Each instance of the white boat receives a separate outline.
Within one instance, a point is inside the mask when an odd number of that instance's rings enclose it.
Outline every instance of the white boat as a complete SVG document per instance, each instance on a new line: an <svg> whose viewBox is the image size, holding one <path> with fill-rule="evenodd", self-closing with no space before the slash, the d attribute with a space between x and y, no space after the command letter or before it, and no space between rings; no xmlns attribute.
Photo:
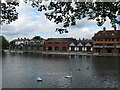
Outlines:
<svg viewBox="0 0 120 90"><path fill-rule="evenodd" d="M39 76L37 79L38 82L42 82L42 80Z"/></svg>

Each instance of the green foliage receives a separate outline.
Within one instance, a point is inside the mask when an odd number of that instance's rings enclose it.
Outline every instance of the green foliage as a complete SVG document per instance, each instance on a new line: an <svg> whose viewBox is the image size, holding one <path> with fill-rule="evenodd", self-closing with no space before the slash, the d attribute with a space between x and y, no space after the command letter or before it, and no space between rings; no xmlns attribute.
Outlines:
<svg viewBox="0 0 120 90"><path fill-rule="evenodd" d="M0 36L0 50L1 48L4 49L8 49L9 45L9 43L5 38L4 36Z"/></svg>
<svg viewBox="0 0 120 90"><path fill-rule="evenodd" d="M33 36L33 39L38 40L42 40L44 39L39 36L35 36L34 38Z"/></svg>
<svg viewBox="0 0 120 90"><path fill-rule="evenodd" d="M49 2L46 6L43 2L42 4L42 0L24 0L25 2L26 3L31 2L31 6L38 9L38 11L46 11L45 16L46 14L46 18L53 22L57 24L62 23L63 23L63 27L61 28L57 28L56 31L59 31L61 35L61 33L68 33L67 29L66 28L70 26L76 25L76 21L77 19L80 20L83 18L87 18L89 20L96 20L96 24L99 26L101 26L105 23L107 16L110 20L111 26L115 28L116 26L116 24L120 24L120 21L117 20L118 16L119 14L120 16L120 2L119 0L116 2L84 2L62 2L59 0L55 0L55 2ZM2 21L7 21L9 23L17 19L18 15L17 11L16 13L16 8L13 6L18 6L19 4L19 2L15 2L15 0L13 0L13 2L2 3Z"/></svg>
<svg viewBox="0 0 120 90"><path fill-rule="evenodd" d="M42 4L42 0L40 3L39 0L33 0L31 5L32 5L33 9L34 7L38 8L38 12L39 10L40 12L44 10L48 12L45 13L47 20L48 18L51 22L52 21L57 24L62 23L63 23L63 27L62 28L58 28L55 30L60 32L60 34L66 32L64 33L68 33L68 32L65 28L69 27L70 26L76 25L76 21L77 19L80 20L83 18L87 18L89 20L96 20L96 22L98 26L102 26L105 23L107 16L110 20L111 25L114 29L116 26L116 24L120 24L120 21L117 20L118 15L120 15L120 1L116 2L60 2L62 1L50 2L50 3L46 5L40 4L41 2ZM30 0L25 0L26 2L28 1L32 1Z"/></svg>
<svg viewBox="0 0 120 90"><path fill-rule="evenodd" d="M5 3L1 3L1 0L0 3L1 7L0 8L1 17L0 24L7 23L5 24L10 24L11 22L16 20L17 18L18 20L18 13L16 9L16 6L19 6L19 2L17 0L15 1L6 0L6 2Z"/></svg>

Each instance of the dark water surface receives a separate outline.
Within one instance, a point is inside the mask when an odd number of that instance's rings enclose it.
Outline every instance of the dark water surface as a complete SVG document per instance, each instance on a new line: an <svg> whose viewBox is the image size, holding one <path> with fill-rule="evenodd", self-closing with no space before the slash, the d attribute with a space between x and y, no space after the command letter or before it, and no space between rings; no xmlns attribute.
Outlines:
<svg viewBox="0 0 120 90"><path fill-rule="evenodd" d="M119 57L107 57L89 56L79 56L51 55L42 55L38 53L11 53L7 51L4 52L2 59L2 87L5 88L117 88L118 86L118 63ZM43 82L37 82L37 78L38 76L43 79ZM64 77L68 75L72 75L72 79Z"/></svg>

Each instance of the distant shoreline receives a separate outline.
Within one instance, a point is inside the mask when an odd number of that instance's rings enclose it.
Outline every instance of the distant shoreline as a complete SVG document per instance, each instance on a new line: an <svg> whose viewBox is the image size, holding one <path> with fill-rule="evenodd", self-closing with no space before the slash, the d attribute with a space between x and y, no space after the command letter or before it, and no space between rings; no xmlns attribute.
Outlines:
<svg viewBox="0 0 120 90"><path fill-rule="evenodd" d="M71 55L84 56L120 56L120 54L114 53L100 53L86 52L88 53L84 52L72 52L58 51L30 51L26 50L28 51L23 50L25 51L21 50L7 50L7 51L15 53L38 53L46 55ZM5 49L5 51L6 51L6 50Z"/></svg>

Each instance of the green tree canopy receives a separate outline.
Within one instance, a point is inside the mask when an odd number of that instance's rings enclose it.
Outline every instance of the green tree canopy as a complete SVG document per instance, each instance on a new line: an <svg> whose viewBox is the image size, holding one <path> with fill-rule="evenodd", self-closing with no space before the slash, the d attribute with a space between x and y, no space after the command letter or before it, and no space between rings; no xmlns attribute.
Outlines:
<svg viewBox="0 0 120 90"><path fill-rule="evenodd" d="M2 49L8 49L9 44L8 40L5 40L7 39L3 36L0 36L0 50L2 46Z"/></svg>
<svg viewBox="0 0 120 90"><path fill-rule="evenodd" d="M117 19L120 14L120 1L108 2L88 2L87 0L83 2L63 2L59 0L55 0L55 2L48 2L48 4L44 4L42 0L24 0L25 2L26 3L31 2L31 6L38 9L38 11L46 11L45 13L47 20L48 18L51 22L52 21L57 24L62 23L63 23L63 27L59 28L55 28L57 29L55 30L60 32L60 34L65 32L65 33L69 32L65 29L68 27L74 25L76 25L76 20L81 20L83 18L87 18L89 20L96 20L96 24L99 26L101 26L105 23L107 16L110 20L111 25L114 29L115 28L117 23L118 24L120 25L120 20ZM17 12L15 7L13 6L17 6L19 5L19 1L17 0L12 0L12 2L10 2L2 3L2 22L6 22L7 21L9 23L17 19L18 15L18 12ZM48 0L46 0L47 3ZM12 8L9 8L10 7Z"/></svg>
<svg viewBox="0 0 120 90"><path fill-rule="evenodd" d="M38 40L42 40L44 39L39 36L35 36L34 38L33 36L33 39Z"/></svg>

